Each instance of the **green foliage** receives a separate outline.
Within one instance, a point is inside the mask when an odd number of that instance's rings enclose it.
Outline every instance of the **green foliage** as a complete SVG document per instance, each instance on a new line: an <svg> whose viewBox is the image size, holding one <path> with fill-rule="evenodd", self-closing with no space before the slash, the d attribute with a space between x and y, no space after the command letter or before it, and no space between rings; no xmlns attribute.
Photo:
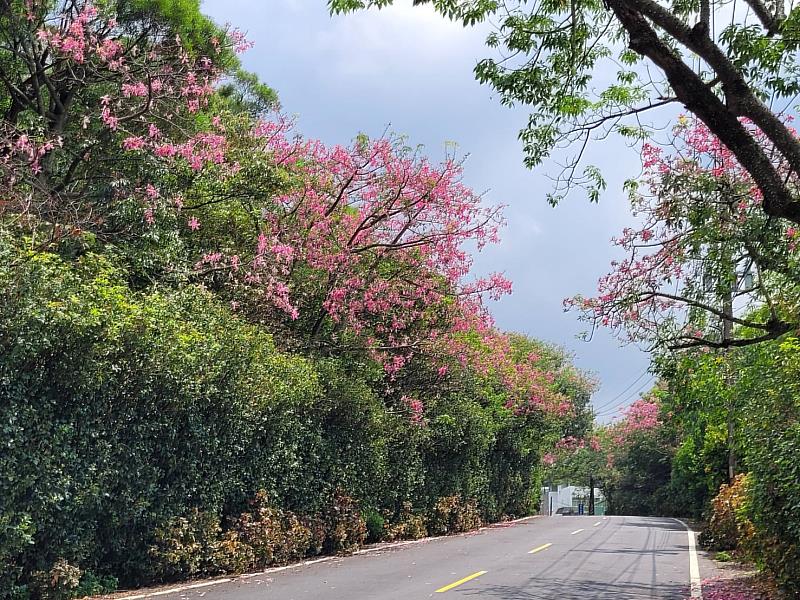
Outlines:
<svg viewBox="0 0 800 600"><path fill-rule="evenodd" d="M792 336L779 340L720 353L698 351L659 360L658 366L667 385L661 400L665 425L650 440L632 457L615 466L623 480L639 484L638 489L648 492L643 498L672 500L653 509L665 514L677 514L695 517L706 516L709 524L700 540L709 548L731 551L770 572L787 591L797 594L800 577L800 552L797 541L800 537L800 469L795 458L800 446L800 342ZM733 482L728 483L729 462L733 464L739 473ZM613 501L617 507L621 501L618 491ZM664 471L664 459L671 471Z"/></svg>
<svg viewBox="0 0 800 600"><path fill-rule="evenodd" d="M608 510L614 514L633 515L658 515L669 516L682 514L679 504L680 497L670 485L672 451L663 436L648 431L635 434L614 462L614 468L617 473L616 478L608 491L610 505Z"/></svg>
<svg viewBox="0 0 800 600"><path fill-rule="evenodd" d="M751 477L751 517L755 528L759 554L764 567L774 573L779 581L794 594L800 592L800 476L800 467L796 458L800 449L800 341L793 336L784 340L750 350L745 359L749 367L740 372L739 386L748 399L742 430L742 438L746 443L745 461Z"/></svg>
<svg viewBox="0 0 800 600"><path fill-rule="evenodd" d="M216 50L210 42L215 37L221 41L226 35L226 31L201 12L200 7L200 0L108 0L107 3L120 22L126 24L141 24L156 23L167 26L174 35L179 35L184 45L189 52L197 56L217 56ZM219 57L220 65L227 70L238 69L238 59L232 52L225 50L225 54Z"/></svg>
<svg viewBox="0 0 800 600"><path fill-rule="evenodd" d="M725 551L720 551L715 554L714 559L720 562L729 562L734 559L729 552Z"/></svg>
<svg viewBox="0 0 800 600"><path fill-rule="evenodd" d="M382 541L384 536L385 520L383 516L376 510L372 509L365 514L365 523L367 530L367 541L372 543Z"/></svg>
<svg viewBox="0 0 800 600"><path fill-rule="evenodd" d="M128 582L144 578L148 541L160 525L196 506L215 512L241 503L259 488L271 489L291 502L307 496L309 478L299 457L307 450L302 440L310 435L308 410L322 390L312 367L306 360L277 353L268 335L237 320L201 289L190 287L180 292L136 294L123 285L119 271L98 256L86 255L73 267L53 255L12 251L7 241L0 248L6 260L0 270L0 347L2 351L0 405L6 442L0 461L2 515L10 515L5 525L14 535L4 538L3 551L13 563L31 571L44 569L60 558L92 568L102 565Z"/></svg>
<svg viewBox="0 0 800 600"><path fill-rule="evenodd" d="M463 499L458 495L438 498L434 505L428 520L428 531L434 535L441 535L451 533L459 533L478 528L482 524L476 501L472 499Z"/></svg>
<svg viewBox="0 0 800 600"><path fill-rule="evenodd" d="M73 259L26 249L7 235L0 238L0 412L5 450L0 454L0 553L10 568L1 575L7 589L43 581L56 565L72 565L85 573L79 584L87 589L112 587L112 575L125 585L251 569L325 552L349 552L364 542L369 529L371 539L415 538L428 534L427 518L437 533L464 531L484 521L531 512L538 497L542 433L559 429L536 414L513 416L490 380L473 377L426 389L427 425L414 424L377 393L385 386L380 369L354 359L304 358L279 351L261 327L241 321L204 288L132 290L126 283L126 272L107 257L89 252ZM359 505L378 507L388 515L371 515L365 523ZM422 377L426 367L420 364L414 377Z"/></svg>
<svg viewBox="0 0 800 600"><path fill-rule="evenodd" d="M704 547L714 550L734 550L747 544L747 538L754 536L753 525L748 518L751 480L749 476L740 473L731 484L722 484L718 493L711 503L711 511L708 526L703 532L700 541Z"/></svg>
<svg viewBox="0 0 800 600"><path fill-rule="evenodd" d="M272 88L260 81L256 75L237 67L229 77L228 81L218 89L217 102L223 105L225 109L237 113L246 113L254 117L258 117L278 108L279 104L277 93Z"/></svg>

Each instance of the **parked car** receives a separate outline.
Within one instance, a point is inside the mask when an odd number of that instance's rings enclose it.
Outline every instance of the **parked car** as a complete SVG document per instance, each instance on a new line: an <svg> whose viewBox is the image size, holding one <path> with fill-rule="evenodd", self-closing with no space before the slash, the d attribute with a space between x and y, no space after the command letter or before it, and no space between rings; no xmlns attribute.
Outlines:
<svg viewBox="0 0 800 600"><path fill-rule="evenodd" d="M576 511L573 507L560 507L562 508L558 508L555 514L558 515L573 515L577 514Z"/></svg>

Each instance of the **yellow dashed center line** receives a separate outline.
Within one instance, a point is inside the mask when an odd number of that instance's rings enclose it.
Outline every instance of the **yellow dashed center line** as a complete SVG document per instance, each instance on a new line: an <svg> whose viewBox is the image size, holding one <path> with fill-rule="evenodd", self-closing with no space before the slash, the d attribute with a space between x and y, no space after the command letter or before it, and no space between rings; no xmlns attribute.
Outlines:
<svg viewBox="0 0 800 600"><path fill-rule="evenodd" d="M585 530L583 529L579 529L577 530L572 532L571 535L574 535L579 533Z"/></svg>
<svg viewBox="0 0 800 600"><path fill-rule="evenodd" d="M488 571L479 571L450 584L435 590L436 593L441 593L446 592L456 587L474 579L486 573Z"/></svg>
<svg viewBox="0 0 800 600"><path fill-rule="evenodd" d="M552 543L548 543L533 549L528 552L529 554L533 554L541 551L546 549L551 546L552 546Z"/></svg>

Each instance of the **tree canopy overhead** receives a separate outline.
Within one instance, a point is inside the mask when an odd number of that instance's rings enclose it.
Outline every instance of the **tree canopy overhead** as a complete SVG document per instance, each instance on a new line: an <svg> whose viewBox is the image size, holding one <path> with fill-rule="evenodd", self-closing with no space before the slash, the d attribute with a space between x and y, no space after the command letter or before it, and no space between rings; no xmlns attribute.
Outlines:
<svg viewBox="0 0 800 600"><path fill-rule="evenodd" d="M467 26L488 20L493 26L486 42L498 55L480 61L474 70L479 81L491 84L507 105L521 104L532 108L528 124L520 133L529 167L538 165L556 149L569 147L573 155L567 161L549 201L555 203L575 184L586 188L595 200L604 185L601 173L590 165L582 166L582 157L588 142L616 133L638 140L649 134L642 122L642 113L671 104L682 105L696 116L728 147L764 194L763 209L766 214L800 223L800 199L784 172L800 170L800 144L780 117L800 90L800 76L796 60L800 11L782 1L740 0L717 2L710 0L682 0L670 3L647 0L559 0L415 0L415 4L431 3L438 12ZM333 13L390 5L393 0L328 0ZM769 140L769 150L759 143L741 118L749 119Z"/></svg>

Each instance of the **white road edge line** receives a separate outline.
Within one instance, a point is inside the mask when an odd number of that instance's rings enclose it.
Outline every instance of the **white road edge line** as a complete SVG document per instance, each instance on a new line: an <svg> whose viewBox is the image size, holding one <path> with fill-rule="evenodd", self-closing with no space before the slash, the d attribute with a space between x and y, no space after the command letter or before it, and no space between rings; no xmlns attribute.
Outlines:
<svg viewBox="0 0 800 600"><path fill-rule="evenodd" d="M689 567L690 573L690 584L691 592L690 597L702 599L702 586L700 577L699 566L696 548L696 533L689 527L687 523L679 519L674 519L686 527L688 538Z"/></svg>
<svg viewBox="0 0 800 600"><path fill-rule="evenodd" d="M183 585L155 591L122 596L118 596L115 600L139 600L155 596L160 596L197 588L205 587L230 582L239 579L245 579L324 562L342 558L340 555L332 555L314 559L271 568L262 571L197 583ZM352 555L364 554L408 545L413 545L445 538L451 538L470 535L491 528L495 525L518 523L542 517L539 515L531 515L529 516L483 526L475 530L456 535L428 537L415 540L409 540L380 544L353 552Z"/></svg>
<svg viewBox="0 0 800 600"><path fill-rule="evenodd" d="M129 596L124 596L125 600L136 600L149 597L165 595L181 591L205 587L232 581L232 578L224 578L212 581L186 585L148 593Z"/></svg>

